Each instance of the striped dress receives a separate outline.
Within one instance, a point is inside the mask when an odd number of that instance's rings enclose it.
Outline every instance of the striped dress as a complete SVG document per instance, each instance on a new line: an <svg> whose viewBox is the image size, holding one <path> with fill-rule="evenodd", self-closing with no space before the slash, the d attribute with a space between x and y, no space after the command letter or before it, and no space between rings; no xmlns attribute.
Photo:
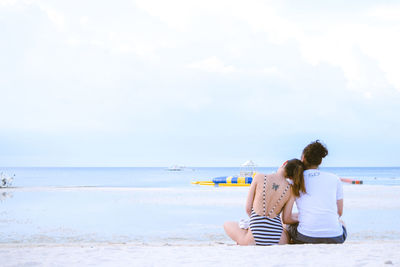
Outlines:
<svg viewBox="0 0 400 267"><path fill-rule="evenodd" d="M278 244L280 240L283 230L280 214L273 218L270 218L270 216L274 211L276 207L282 199L290 187L290 185L287 186L280 197L277 202L271 210L266 214L265 192L266 182L266 176L264 177L263 194L263 206L264 216L257 215L253 209L250 218L250 223L249 227L253 235L255 241L257 245L265 246Z"/></svg>

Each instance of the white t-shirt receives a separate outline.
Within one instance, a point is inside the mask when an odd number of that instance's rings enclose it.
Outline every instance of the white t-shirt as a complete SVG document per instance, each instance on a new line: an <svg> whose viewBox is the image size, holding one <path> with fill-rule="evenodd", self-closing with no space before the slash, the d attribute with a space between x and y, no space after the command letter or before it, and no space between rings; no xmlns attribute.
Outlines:
<svg viewBox="0 0 400 267"><path fill-rule="evenodd" d="M299 221L298 232L304 235L312 237L335 237L343 234L343 230L339 220L339 216L337 212L337 200L343 199L343 186L338 176L330 173L321 171L317 169L312 169L304 171L305 188L307 193L303 194L303 193L296 199L296 203L299 213Z"/></svg>

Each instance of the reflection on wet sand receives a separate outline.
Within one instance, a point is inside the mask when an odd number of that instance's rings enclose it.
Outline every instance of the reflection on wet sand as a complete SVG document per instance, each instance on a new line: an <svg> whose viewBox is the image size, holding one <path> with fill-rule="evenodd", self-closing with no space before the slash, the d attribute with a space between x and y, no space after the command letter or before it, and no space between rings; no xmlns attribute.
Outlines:
<svg viewBox="0 0 400 267"><path fill-rule="evenodd" d="M2 202L9 198L12 198L13 196L12 192L4 191L6 192L1 192L0 195L0 202Z"/></svg>

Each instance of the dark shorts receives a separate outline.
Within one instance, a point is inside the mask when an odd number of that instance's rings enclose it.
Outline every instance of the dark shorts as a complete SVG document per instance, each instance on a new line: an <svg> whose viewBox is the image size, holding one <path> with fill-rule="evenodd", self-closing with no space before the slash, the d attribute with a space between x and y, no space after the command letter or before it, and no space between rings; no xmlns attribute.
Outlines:
<svg viewBox="0 0 400 267"><path fill-rule="evenodd" d="M343 230L343 234L339 236L335 237L310 237L302 234L297 231L298 223L296 224L288 225L287 229L290 236L294 244L319 244L323 243L328 244L340 244L345 242L347 236L347 232L346 228L342 225Z"/></svg>

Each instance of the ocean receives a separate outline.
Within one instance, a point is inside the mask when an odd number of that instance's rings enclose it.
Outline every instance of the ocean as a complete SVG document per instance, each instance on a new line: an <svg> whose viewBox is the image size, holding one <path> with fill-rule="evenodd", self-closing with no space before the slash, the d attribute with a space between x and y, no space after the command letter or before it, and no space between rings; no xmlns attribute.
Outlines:
<svg viewBox="0 0 400 267"><path fill-rule="evenodd" d="M13 188L0 189L0 243L57 243L98 242L152 244L209 244L230 242L224 231L222 226L225 221L246 218L244 207L248 188L233 188L192 185L191 180L210 180L214 177L239 174L239 168L209 168L203 167L186 168L182 171L168 171L164 168L46 168L42 167L4 168L0 170L9 175L15 174ZM400 239L400 232L397 226L400 211L391 209L362 208L346 211L346 195L345 198L345 210L343 218L349 227L349 240L356 241L370 239ZM342 168L320 168L342 177L363 180L363 185L343 185L350 187L376 185L390 187L400 185L400 167L370 168L344 167ZM275 172L276 167L258 167L257 172L268 173Z"/></svg>

